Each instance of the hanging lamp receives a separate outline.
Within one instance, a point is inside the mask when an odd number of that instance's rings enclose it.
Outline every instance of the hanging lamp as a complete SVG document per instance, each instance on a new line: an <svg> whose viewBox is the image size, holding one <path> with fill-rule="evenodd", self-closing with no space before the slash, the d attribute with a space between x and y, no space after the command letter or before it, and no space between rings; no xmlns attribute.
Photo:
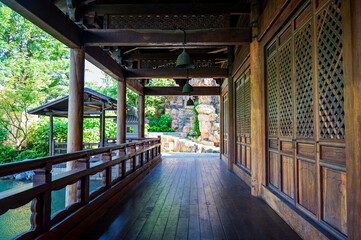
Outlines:
<svg viewBox="0 0 361 240"><path fill-rule="evenodd" d="M186 105L189 106L194 106L194 100L193 102L192 97L188 97L190 98L188 99Z"/></svg>
<svg viewBox="0 0 361 240"><path fill-rule="evenodd" d="M194 64L192 59L190 55L187 53L185 48L186 42L186 34L185 30L181 30L184 32L183 52L177 57L176 64L176 66L177 68L188 69L194 68Z"/></svg>
<svg viewBox="0 0 361 240"><path fill-rule="evenodd" d="M182 93L189 94L193 92L193 88L189 83L188 72L188 68L187 71L187 75L186 82L182 88Z"/></svg>

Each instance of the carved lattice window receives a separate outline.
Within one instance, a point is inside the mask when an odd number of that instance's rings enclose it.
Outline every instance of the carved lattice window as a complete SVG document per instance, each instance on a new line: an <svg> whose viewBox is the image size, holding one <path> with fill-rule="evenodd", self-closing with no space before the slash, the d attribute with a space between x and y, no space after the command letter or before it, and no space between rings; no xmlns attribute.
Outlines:
<svg viewBox="0 0 361 240"><path fill-rule="evenodd" d="M278 89L277 84L277 68L276 57L275 55L273 56L268 58L267 61L267 83L268 105L268 128L269 136L277 136L278 132L278 118L277 93Z"/></svg>
<svg viewBox="0 0 361 240"><path fill-rule="evenodd" d="M244 128L246 137L250 137L251 135L251 115L250 88L250 78L249 73L248 71L245 75L244 92L244 100L245 98L244 107L244 113L245 117L244 118L245 126Z"/></svg>
<svg viewBox="0 0 361 240"><path fill-rule="evenodd" d="M241 80L239 80L236 84L236 105L236 123L237 123L236 127L237 137L240 137L242 133L241 124L241 105L242 93L241 84L240 86Z"/></svg>
<svg viewBox="0 0 361 240"><path fill-rule="evenodd" d="M314 113L313 106L314 108L313 97L313 80L312 55L312 31L311 20L295 35L295 56L296 88L296 109L297 137L308 138L314 138Z"/></svg>
<svg viewBox="0 0 361 240"><path fill-rule="evenodd" d="M320 138L327 139L340 140L344 139L345 130L344 115L344 91L343 70L342 65L343 61L342 52L342 43L341 10L341 0L332 0L317 16L317 32L318 74L319 98Z"/></svg>
<svg viewBox="0 0 361 240"><path fill-rule="evenodd" d="M280 117L279 121L280 135L283 136L292 137L293 133L293 112L292 75L292 52L291 54L292 48L291 41L288 41L279 51L279 101L280 101L279 106L279 111Z"/></svg>

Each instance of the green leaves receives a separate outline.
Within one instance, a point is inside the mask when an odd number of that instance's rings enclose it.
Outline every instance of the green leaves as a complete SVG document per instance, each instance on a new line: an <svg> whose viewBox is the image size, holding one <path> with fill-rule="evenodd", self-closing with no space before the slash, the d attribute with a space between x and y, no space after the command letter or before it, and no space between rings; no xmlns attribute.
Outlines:
<svg viewBox="0 0 361 240"><path fill-rule="evenodd" d="M169 114L164 114L159 118L154 118L156 117L151 118L149 122L149 126L148 131L151 132L173 132L175 131L171 128L172 120L172 119Z"/></svg>

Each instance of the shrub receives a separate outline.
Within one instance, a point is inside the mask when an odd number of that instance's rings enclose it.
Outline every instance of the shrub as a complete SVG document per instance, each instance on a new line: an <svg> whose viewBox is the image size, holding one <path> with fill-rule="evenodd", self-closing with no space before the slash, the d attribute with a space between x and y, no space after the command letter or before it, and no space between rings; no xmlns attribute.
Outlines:
<svg viewBox="0 0 361 240"><path fill-rule="evenodd" d="M14 160L17 161L21 161L27 159L33 159L37 158L44 157L44 155L33 150L25 150L20 153L20 154L16 156Z"/></svg>
<svg viewBox="0 0 361 240"><path fill-rule="evenodd" d="M16 149L14 147L10 146L6 146L2 144L0 144L0 164L3 164L8 163L14 161L14 160L17 155L18 154Z"/></svg>
<svg viewBox="0 0 361 240"><path fill-rule="evenodd" d="M169 114L164 114L159 117L161 118L156 118L154 117L150 119L149 123L149 127L148 131L151 132L173 132L175 131L171 128L172 120L172 119Z"/></svg>
<svg viewBox="0 0 361 240"><path fill-rule="evenodd" d="M194 124L193 131L197 138L198 137L200 136L199 122L198 115L198 111L196 110L196 106L197 107L199 103L196 100L194 103L193 112L195 113L194 118L194 122L193 122Z"/></svg>

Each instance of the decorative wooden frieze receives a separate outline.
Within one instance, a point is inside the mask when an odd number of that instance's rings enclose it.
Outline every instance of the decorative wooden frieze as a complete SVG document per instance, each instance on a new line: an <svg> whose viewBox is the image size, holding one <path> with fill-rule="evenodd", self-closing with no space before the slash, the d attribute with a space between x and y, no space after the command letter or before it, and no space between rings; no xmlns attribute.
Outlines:
<svg viewBox="0 0 361 240"><path fill-rule="evenodd" d="M194 29L217 28L222 28L227 27L228 20L226 15L205 15L108 15L108 29L153 29L172 30L181 29L185 30Z"/></svg>
<svg viewBox="0 0 361 240"><path fill-rule="evenodd" d="M176 68L176 60L141 60L141 68L150 68L154 69L165 68ZM195 68L211 68L215 66L214 61L209 59L196 59L192 62L194 62Z"/></svg>

